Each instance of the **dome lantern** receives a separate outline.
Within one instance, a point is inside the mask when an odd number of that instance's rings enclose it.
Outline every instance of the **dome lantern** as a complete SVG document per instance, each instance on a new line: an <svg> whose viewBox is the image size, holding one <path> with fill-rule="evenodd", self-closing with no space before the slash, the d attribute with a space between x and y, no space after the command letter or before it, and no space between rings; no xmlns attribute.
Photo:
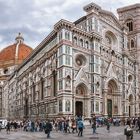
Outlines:
<svg viewBox="0 0 140 140"><path fill-rule="evenodd" d="M24 42L24 38L22 36L20 32L19 33L18 35L15 39L17 44L18 43L23 43Z"/></svg>

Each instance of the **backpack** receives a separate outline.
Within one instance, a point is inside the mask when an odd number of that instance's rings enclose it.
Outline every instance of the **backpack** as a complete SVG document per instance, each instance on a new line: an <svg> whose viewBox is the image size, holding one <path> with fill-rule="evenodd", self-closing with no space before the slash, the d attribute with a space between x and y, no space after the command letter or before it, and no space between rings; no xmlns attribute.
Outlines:
<svg viewBox="0 0 140 140"><path fill-rule="evenodd" d="M49 130L47 129L45 129L45 134L48 134Z"/></svg>
<svg viewBox="0 0 140 140"><path fill-rule="evenodd" d="M128 127L127 126L124 130L124 135L129 136L133 135L133 130L127 130Z"/></svg>
<svg viewBox="0 0 140 140"><path fill-rule="evenodd" d="M127 132L127 128L124 128L124 134L125 136Z"/></svg>
<svg viewBox="0 0 140 140"><path fill-rule="evenodd" d="M78 128L83 128L83 122L82 121L78 121Z"/></svg>

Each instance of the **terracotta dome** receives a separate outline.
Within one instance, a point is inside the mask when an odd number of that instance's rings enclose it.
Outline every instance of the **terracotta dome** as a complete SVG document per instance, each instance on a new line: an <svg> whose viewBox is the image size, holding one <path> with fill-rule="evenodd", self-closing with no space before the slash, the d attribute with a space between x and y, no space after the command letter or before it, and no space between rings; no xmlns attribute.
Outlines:
<svg viewBox="0 0 140 140"><path fill-rule="evenodd" d="M19 34L16 38L15 41L16 39L16 43L5 48L0 52L0 65L8 65L19 64L31 53L33 49L27 45L23 42L24 40L20 33Z"/></svg>

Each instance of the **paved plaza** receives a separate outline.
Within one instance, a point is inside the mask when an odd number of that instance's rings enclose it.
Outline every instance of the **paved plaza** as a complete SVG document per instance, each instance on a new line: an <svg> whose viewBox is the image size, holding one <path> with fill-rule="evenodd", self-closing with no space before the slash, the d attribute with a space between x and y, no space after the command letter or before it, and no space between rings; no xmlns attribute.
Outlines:
<svg viewBox="0 0 140 140"><path fill-rule="evenodd" d="M92 128L91 130L90 126L86 126L86 129L85 127L83 137L79 137L78 138L77 133L73 134L71 133L65 134L61 132L56 132L53 130L51 134L51 138L49 139L64 140L76 140L80 139L87 140L93 139L94 140L125 140L125 136L123 135L124 129L125 128L121 126L119 127L111 127L111 129L110 133L107 132L106 127L101 127L97 129L97 134L93 135L92 132ZM43 132L25 132L21 130L17 131L18 132L11 131L10 134L7 134L5 130L2 130L0 133L0 140L43 140L47 139L46 134ZM134 132L134 140L140 140L140 134Z"/></svg>

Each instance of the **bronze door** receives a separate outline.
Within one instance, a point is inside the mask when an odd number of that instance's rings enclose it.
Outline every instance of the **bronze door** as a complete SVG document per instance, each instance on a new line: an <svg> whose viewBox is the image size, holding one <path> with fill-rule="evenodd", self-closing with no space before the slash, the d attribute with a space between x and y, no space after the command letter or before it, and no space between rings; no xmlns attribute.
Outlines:
<svg viewBox="0 0 140 140"><path fill-rule="evenodd" d="M78 116L78 117L83 115L83 103L80 101L76 101L76 105L75 103L76 107L76 116Z"/></svg>

